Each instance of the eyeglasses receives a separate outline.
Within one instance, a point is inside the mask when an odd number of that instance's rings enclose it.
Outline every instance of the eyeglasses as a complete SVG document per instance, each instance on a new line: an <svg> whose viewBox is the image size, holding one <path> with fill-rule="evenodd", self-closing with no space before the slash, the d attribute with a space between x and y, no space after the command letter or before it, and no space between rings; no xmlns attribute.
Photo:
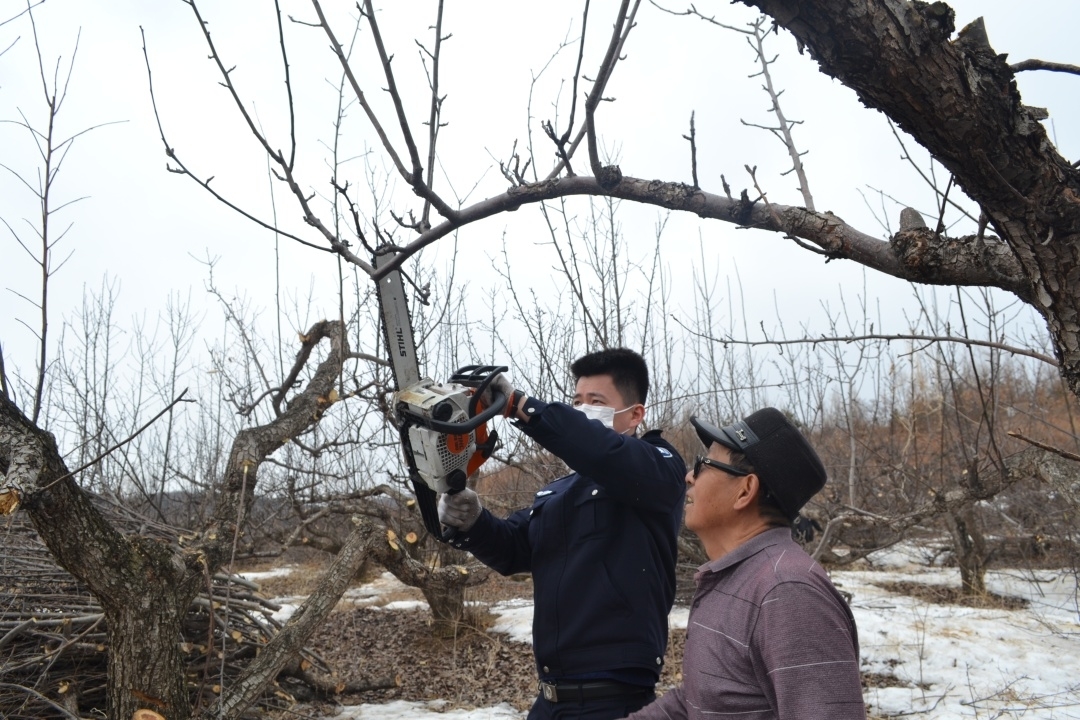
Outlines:
<svg viewBox="0 0 1080 720"><path fill-rule="evenodd" d="M703 465L709 466L737 477L741 477L750 474L747 470L738 467L713 460L704 456L696 456L693 468L693 476L696 480Z"/></svg>

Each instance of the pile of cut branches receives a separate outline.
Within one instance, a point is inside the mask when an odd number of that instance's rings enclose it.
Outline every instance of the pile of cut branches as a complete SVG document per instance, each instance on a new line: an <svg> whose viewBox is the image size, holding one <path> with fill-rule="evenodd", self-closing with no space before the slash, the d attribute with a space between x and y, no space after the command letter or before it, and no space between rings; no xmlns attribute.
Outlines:
<svg viewBox="0 0 1080 720"><path fill-rule="evenodd" d="M105 711L108 641L103 611L84 585L57 565L24 514L17 511L0 530L0 658L0 719L80 718ZM187 676L197 707L205 707L225 683L237 675L281 626L271 615L280 607L259 595L257 586L241 577L222 573L212 577L189 609L183 628L182 646L186 654ZM284 688L316 695L333 687L331 671L317 655L306 651L279 676L282 685L272 684L260 704L265 708L290 704L293 698ZM117 503L98 497L94 501L118 529L127 532L179 542L182 531L144 519Z"/></svg>

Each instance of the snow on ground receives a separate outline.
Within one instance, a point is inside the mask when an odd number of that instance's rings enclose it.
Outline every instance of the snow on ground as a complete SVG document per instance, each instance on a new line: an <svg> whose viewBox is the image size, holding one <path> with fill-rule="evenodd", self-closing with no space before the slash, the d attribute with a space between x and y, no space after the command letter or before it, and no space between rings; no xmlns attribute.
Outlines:
<svg viewBox="0 0 1080 720"><path fill-rule="evenodd" d="M427 606L422 600L406 599L387 599L401 595L409 596L419 594L414 590L403 584L389 572L383 572L379 577L359 587L347 590L341 600L359 607L369 607L391 610L404 610ZM302 596L286 596L272 599L281 607L271 615L275 620L284 623L291 617L306 598ZM287 575L292 571L292 567L287 566L267 571L241 573L243 578L257 582L270 578ZM526 635L522 641L528 642L530 636Z"/></svg>
<svg viewBox="0 0 1080 720"><path fill-rule="evenodd" d="M533 604L531 599L522 598L495 603L490 609L491 614L497 618L490 631L506 634L513 640L526 643L531 643L531 630L533 611Z"/></svg>
<svg viewBox="0 0 1080 720"><path fill-rule="evenodd" d="M497 719L518 720L524 716L508 704L502 704L488 708L446 710L447 701L417 702L395 701L390 703L379 705L368 704L357 706L344 706L337 715L331 716L326 720L432 720L437 717L443 720L493 720Z"/></svg>
<svg viewBox="0 0 1080 720"><path fill-rule="evenodd" d="M864 693L870 710L880 716L902 715L918 718L1006 718L1057 719L1080 718L1080 626L1075 575L1060 571L992 571L987 574L988 589L997 594L1021 597L1031 602L1026 610L981 609L928 603L880 589L875 583L905 581L956 586L959 582L957 570L878 562L878 570L834 572L834 583L854 595L851 604L859 632L863 670L897 678L903 687L870 688Z"/></svg>
<svg viewBox="0 0 1080 720"><path fill-rule="evenodd" d="M871 687L864 692L869 712L876 717L901 716L918 720L1080 720L1080 599L1075 576L1066 571L990 571L987 576L988 589L998 594L1026 598L1031 605L1025 610L982 609L929 603L879 588L877 584L903 581L958 586L957 569L926 567L931 554L915 546L902 546L871 556L871 569L835 571L832 576L836 586L852 595L851 605L859 631L863 670L888 679L890 687ZM339 713L324 720L382 719L393 720L518 720L525 716L507 705L467 710L446 708L446 702L396 702L379 705L342 706ZM408 591L387 572L372 583L349 591L344 600L359 605L390 609L423 605L418 600L387 600ZM532 602L526 598L495 603L490 609L496 620L491 630L526 643L531 639ZM686 628L688 609L675 607L669 619L672 628ZM303 598L278 599L289 615Z"/></svg>
<svg viewBox="0 0 1080 720"><path fill-rule="evenodd" d="M266 571L248 572L241 573L243 578L257 583L273 577L279 577L289 575L293 569L291 566L282 566L284 567L275 568Z"/></svg>

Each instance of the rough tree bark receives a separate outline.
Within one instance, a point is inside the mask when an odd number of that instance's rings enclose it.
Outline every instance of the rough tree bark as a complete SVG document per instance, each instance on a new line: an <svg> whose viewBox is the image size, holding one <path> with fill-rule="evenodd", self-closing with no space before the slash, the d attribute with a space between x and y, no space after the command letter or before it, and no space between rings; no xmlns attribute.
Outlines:
<svg viewBox="0 0 1080 720"><path fill-rule="evenodd" d="M953 539L953 545L957 563L961 577L961 590L964 595L973 596L983 596L986 592L986 585L985 581L987 556L984 537L976 513L974 503L969 503L958 511L946 514L946 520Z"/></svg>
<svg viewBox="0 0 1080 720"><path fill-rule="evenodd" d="M402 524L402 517L395 518L389 510L375 505L355 506L351 502L331 503L327 509L333 514L339 515L350 512L377 517L385 535L377 542L371 542L369 558L383 567L404 584L419 589L429 605L436 633L449 636L454 634L464 615L466 589L485 583L493 571L472 559L465 553L442 545L437 559L419 558L416 552L426 544L408 541L409 535L420 536L423 532L418 512L414 511L408 521ZM310 525L298 540L298 544L338 556L344 547L339 535L322 531ZM403 507L407 499L392 487L380 486L371 490L397 499Z"/></svg>
<svg viewBox="0 0 1080 720"><path fill-rule="evenodd" d="M188 720L192 713L179 646L180 624L200 584L226 561L235 533L241 532L255 495L258 469L263 460L286 441L316 423L330 403L330 396L349 350L342 323L322 321L306 333L294 370L294 377L306 365L312 349L326 338L332 347L301 394L291 397L286 410L269 423L238 432L218 494L220 500L213 519L197 538L182 548L151 539L121 535L104 520L66 469L52 434L39 429L6 397L0 394L0 509L10 513L20 503L60 565L87 585L105 611L111 648L108 687L109 717L129 718L140 708L154 709L169 720ZM235 717L242 708L218 717ZM280 395L293 385L284 382Z"/></svg>
<svg viewBox="0 0 1080 720"><path fill-rule="evenodd" d="M436 634L452 637L464 615L466 588L486 582L492 571L474 561L467 566L463 564L443 564L438 567L433 567L412 557L400 543L386 543L376 546L375 558L404 584L420 589L431 609Z"/></svg>

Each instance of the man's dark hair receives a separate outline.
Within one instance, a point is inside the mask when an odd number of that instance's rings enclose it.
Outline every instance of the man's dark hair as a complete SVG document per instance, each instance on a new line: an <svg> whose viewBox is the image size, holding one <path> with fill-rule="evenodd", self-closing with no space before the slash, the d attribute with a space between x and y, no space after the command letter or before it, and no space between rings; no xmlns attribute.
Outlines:
<svg viewBox="0 0 1080 720"><path fill-rule="evenodd" d="M649 384L649 375L646 362L639 354L627 348L611 348L587 354L573 362L570 368L576 382L579 378L603 375L610 376L617 390L629 404L642 404L646 402Z"/></svg>

